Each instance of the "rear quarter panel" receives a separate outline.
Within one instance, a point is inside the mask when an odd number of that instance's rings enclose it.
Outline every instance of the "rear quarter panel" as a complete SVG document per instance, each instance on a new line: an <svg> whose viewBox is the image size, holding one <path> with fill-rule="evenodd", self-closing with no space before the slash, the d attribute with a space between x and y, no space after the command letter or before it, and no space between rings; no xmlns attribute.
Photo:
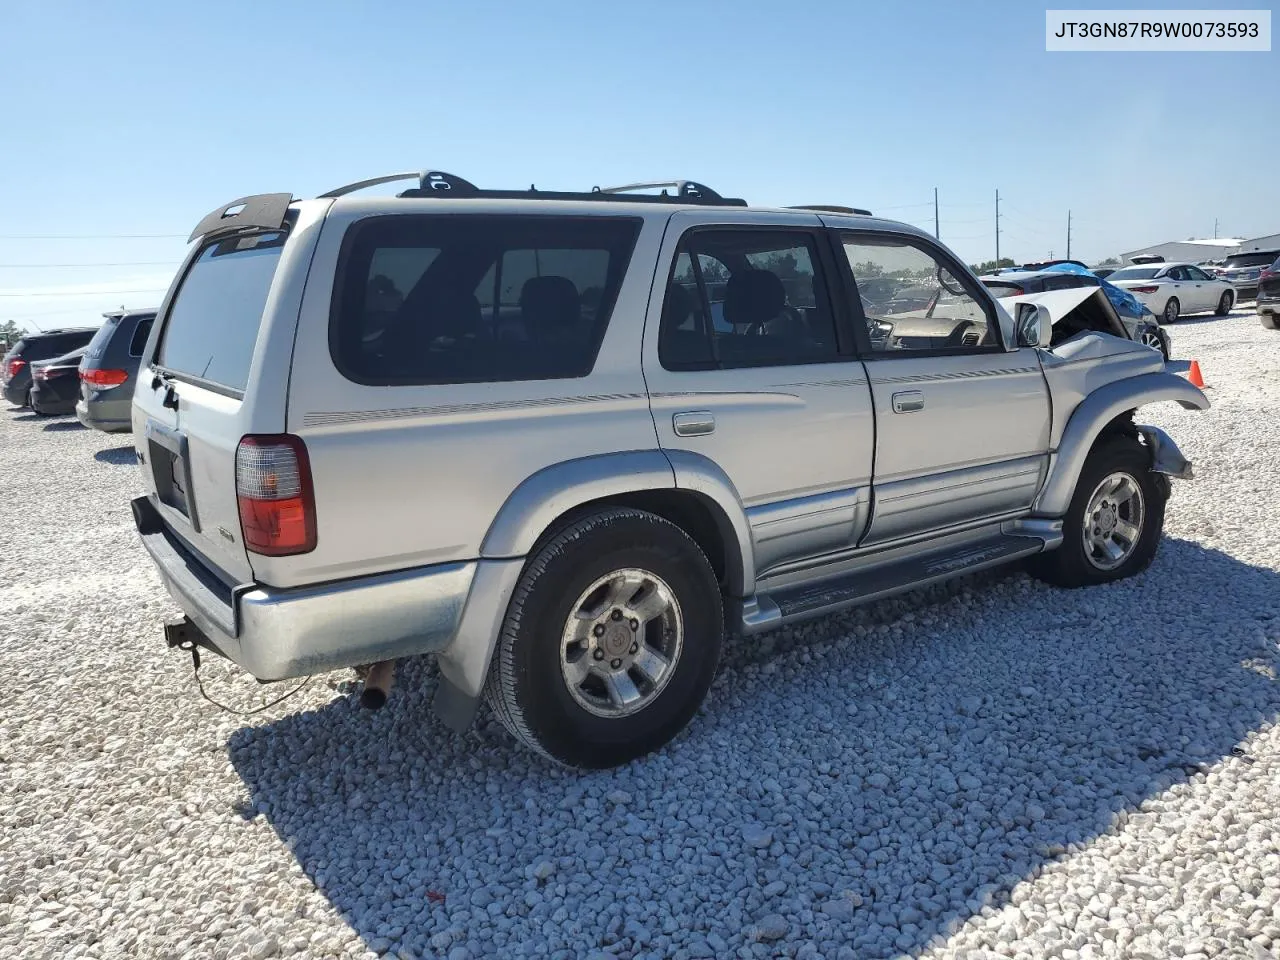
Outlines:
<svg viewBox="0 0 1280 960"><path fill-rule="evenodd" d="M388 210L341 203L326 219L303 300L289 385L287 431L302 437L309 452L316 496L318 546L312 553L253 564L265 581L282 586L362 575L480 556L484 537L499 510L522 481L548 466L604 453L657 449L656 436L639 361L644 319L654 277L653 267L669 212L646 216L592 373L579 379L416 386L367 386L350 381L336 368L329 349L330 307L342 239L348 227L363 216ZM400 200L396 213L442 213L439 200ZM468 201L449 201L451 213L468 209Z"/></svg>

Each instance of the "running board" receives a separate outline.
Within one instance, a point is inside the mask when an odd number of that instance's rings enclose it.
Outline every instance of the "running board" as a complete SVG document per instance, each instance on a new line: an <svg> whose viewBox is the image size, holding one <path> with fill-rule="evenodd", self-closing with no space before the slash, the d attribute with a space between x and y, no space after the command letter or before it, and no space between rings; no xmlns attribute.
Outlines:
<svg viewBox="0 0 1280 960"><path fill-rule="evenodd" d="M863 568L821 580L782 587L746 598L741 607L741 629L744 634L751 634L799 620L820 616L968 573L996 566L1042 552L1047 542L1039 537L1001 535L992 538Z"/></svg>

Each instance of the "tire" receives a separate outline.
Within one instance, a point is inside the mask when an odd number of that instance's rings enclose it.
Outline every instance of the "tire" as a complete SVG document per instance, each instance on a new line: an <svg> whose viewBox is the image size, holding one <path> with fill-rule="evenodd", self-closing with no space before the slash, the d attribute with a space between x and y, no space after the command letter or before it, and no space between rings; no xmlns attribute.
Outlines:
<svg viewBox="0 0 1280 960"><path fill-rule="evenodd" d="M1260 314L1261 323L1263 327L1270 330L1280 330L1280 319L1276 313L1268 312L1264 312Z"/></svg>
<svg viewBox="0 0 1280 960"><path fill-rule="evenodd" d="M1235 302L1234 294L1229 291L1223 293L1221 298L1215 311L1215 315L1220 317L1229 314Z"/></svg>
<svg viewBox="0 0 1280 960"><path fill-rule="evenodd" d="M1169 359L1167 347L1165 340L1156 330L1148 328L1139 336L1139 341L1145 345L1160 352L1166 363Z"/></svg>
<svg viewBox="0 0 1280 960"><path fill-rule="evenodd" d="M1070 588L1098 585L1130 577L1144 570L1154 560L1162 531L1169 488L1167 479L1150 471L1150 453L1140 441L1131 436L1114 435L1099 441L1084 465L1064 521L1064 539L1060 548L1032 557L1026 568L1031 575L1055 586ZM1085 516L1101 485L1117 475L1126 477L1141 496L1141 516L1134 525L1139 528L1130 548L1118 562L1089 547L1089 532L1104 529L1092 523L1086 528ZM1114 520L1134 521L1132 501L1128 501Z"/></svg>
<svg viewBox="0 0 1280 960"><path fill-rule="evenodd" d="M1162 315L1162 322L1166 324L1173 324L1179 319L1180 305L1176 297L1171 297L1166 303Z"/></svg>
<svg viewBox="0 0 1280 960"><path fill-rule="evenodd" d="M597 769L620 765L663 746L686 726L705 697L718 665L723 633L723 601L714 572L700 548L682 529L658 516L631 508L613 508L585 516L556 531L531 558L513 594L486 682L485 697L494 711L515 738L561 765ZM637 665L647 653L650 672L665 659L668 665L656 682ZM628 682L638 701L618 703L616 684ZM664 611L641 623L645 609L632 610L631 605Z"/></svg>

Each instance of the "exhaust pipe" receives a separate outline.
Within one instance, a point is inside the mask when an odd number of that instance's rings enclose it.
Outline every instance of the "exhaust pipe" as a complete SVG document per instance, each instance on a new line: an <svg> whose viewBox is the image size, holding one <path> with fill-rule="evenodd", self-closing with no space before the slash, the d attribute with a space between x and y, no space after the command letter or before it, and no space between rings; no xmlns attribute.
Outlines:
<svg viewBox="0 0 1280 960"><path fill-rule="evenodd" d="M363 689L360 698L360 705L368 709L375 710L381 708L385 703L393 685L395 666L395 660L384 660L370 666L365 677Z"/></svg>

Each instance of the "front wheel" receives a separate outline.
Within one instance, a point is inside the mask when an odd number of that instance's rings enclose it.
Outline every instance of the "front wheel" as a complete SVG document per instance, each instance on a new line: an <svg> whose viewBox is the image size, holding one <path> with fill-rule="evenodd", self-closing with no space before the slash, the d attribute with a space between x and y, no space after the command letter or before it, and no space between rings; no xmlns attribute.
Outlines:
<svg viewBox="0 0 1280 960"><path fill-rule="evenodd" d="M1139 338L1140 342L1149 347L1160 352L1163 358L1166 362L1170 359L1165 341L1155 329L1147 328L1141 334Z"/></svg>
<svg viewBox="0 0 1280 960"><path fill-rule="evenodd" d="M1062 546L1032 558L1027 571L1037 578L1057 586L1070 588L1100 584L1130 577L1146 568L1154 559L1162 531L1168 487L1167 480L1152 473L1150 452L1134 437L1118 436L1101 441L1087 459L1064 521Z"/></svg>
<svg viewBox="0 0 1280 960"><path fill-rule="evenodd" d="M1234 296L1232 292L1228 291L1223 293L1221 298L1215 311L1215 315L1220 317L1229 314L1234 304Z"/></svg>
<svg viewBox="0 0 1280 960"><path fill-rule="evenodd" d="M1180 304L1176 297L1171 297L1165 306L1163 313L1163 322L1167 324L1171 324L1176 322L1179 316L1180 310Z"/></svg>
<svg viewBox="0 0 1280 960"><path fill-rule="evenodd" d="M708 691L719 659L723 628L723 603L716 577L700 548L683 530L653 513L617 507L584 517L558 532L535 555L524 572L511 601L486 684L485 697L509 731L527 745L562 764L587 768L616 766L663 746L687 725Z"/></svg>

